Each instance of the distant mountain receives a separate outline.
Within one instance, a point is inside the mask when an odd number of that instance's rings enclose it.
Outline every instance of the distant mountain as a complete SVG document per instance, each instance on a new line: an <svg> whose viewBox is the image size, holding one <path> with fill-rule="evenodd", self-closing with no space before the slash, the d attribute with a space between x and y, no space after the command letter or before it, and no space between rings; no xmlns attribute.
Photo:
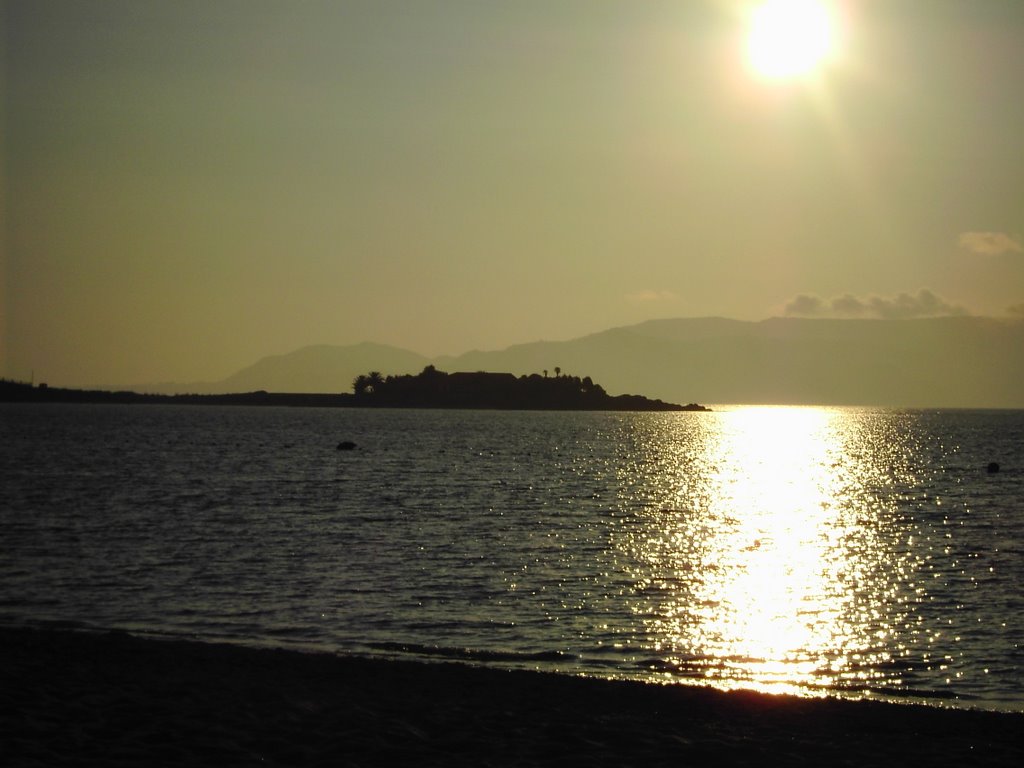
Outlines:
<svg viewBox="0 0 1024 768"><path fill-rule="evenodd" d="M410 351L370 342L347 346L317 345L304 347L290 353L265 357L225 379L214 383L195 383L183 385L167 384L133 388L138 390L171 394L182 393L229 393L258 391L297 393L332 393L352 391L352 383L356 376L375 370L387 374L416 373L430 363L429 359Z"/></svg>
<svg viewBox="0 0 1024 768"><path fill-rule="evenodd" d="M650 321L565 342L527 344L492 353L468 353L447 364L450 370L506 370L517 373L560 365L563 371L591 375L611 392L634 392L674 402L880 405L934 407L1024 407L1024 322L974 317L944 317L923 319L851 320L776 318L755 323L713 318Z"/></svg>
<svg viewBox="0 0 1024 768"><path fill-rule="evenodd" d="M429 363L429 359L410 351L381 344L363 343L350 346L332 346L324 345L304 347L292 353L264 358L221 382L226 391L244 391L259 389L275 392L350 392L355 377L371 370L394 374L418 372Z"/></svg>
<svg viewBox="0 0 1024 768"><path fill-rule="evenodd" d="M612 394L637 393L671 402L887 405L918 407L1024 407L1024 322L975 317L945 317L924 319L856 320L777 318L756 322L711 318L658 320L609 330L568 341L521 344L498 351L472 351L456 357L429 359L406 350L370 344L341 347L308 347L293 353L264 359L205 391L349 392L355 376L377 370L385 374L416 373L429 363L449 371L494 371L522 375L560 368L563 373L594 378Z"/></svg>

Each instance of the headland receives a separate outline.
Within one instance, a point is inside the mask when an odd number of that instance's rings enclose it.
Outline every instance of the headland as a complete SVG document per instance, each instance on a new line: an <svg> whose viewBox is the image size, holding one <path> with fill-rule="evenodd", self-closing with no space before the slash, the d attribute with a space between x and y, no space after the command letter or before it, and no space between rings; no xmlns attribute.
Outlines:
<svg viewBox="0 0 1024 768"><path fill-rule="evenodd" d="M355 378L351 392L327 393L275 393L262 390L242 393L164 395L121 390L74 389L0 380L0 402L38 402L145 404L229 405L319 407L488 409L494 410L691 411L711 410L695 403L680 405L633 394L611 395L588 377L532 374L517 377L510 373L476 372L447 373L428 366L417 375L383 375L377 371Z"/></svg>

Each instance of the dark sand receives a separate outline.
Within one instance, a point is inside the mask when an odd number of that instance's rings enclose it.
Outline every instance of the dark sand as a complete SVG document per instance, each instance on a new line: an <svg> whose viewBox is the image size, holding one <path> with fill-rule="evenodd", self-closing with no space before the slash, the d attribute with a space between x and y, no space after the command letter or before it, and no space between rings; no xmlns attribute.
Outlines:
<svg viewBox="0 0 1024 768"><path fill-rule="evenodd" d="M499 766L818 765L1019 765L1024 757L1024 715L716 692L688 687L602 681L528 672L509 672L454 665L368 660L177 641L144 640L126 635L0 629L0 765L390 765Z"/></svg>

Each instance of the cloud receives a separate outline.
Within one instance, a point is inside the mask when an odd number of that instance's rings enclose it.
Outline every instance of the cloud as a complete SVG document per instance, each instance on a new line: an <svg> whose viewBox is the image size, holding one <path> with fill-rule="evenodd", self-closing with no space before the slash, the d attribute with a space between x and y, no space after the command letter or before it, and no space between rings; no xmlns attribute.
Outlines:
<svg viewBox="0 0 1024 768"><path fill-rule="evenodd" d="M634 292L626 295L626 299L631 302L638 303L649 303L675 300L678 297L670 291L664 290L661 291L649 289Z"/></svg>
<svg viewBox="0 0 1024 768"><path fill-rule="evenodd" d="M821 298L811 295L802 294L797 296L787 304L784 311L786 315L807 316L818 316L827 313L827 307L825 303Z"/></svg>
<svg viewBox="0 0 1024 768"><path fill-rule="evenodd" d="M1007 308L1007 312L1011 315L1017 317L1024 318L1024 302L1019 304L1013 305Z"/></svg>
<svg viewBox="0 0 1024 768"><path fill-rule="evenodd" d="M860 316L866 313L868 308L866 303L860 299L849 294L845 294L841 296L834 298L830 301L830 306L833 313L843 316Z"/></svg>
<svg viewBox="0 0 1024 768"><path fill-rule="evenodd" d="M873 317L886 319L959 315L969 314L963 306L953 304L925 288L914 294L903 293L890 297L874 295L862 298L846 294L826 300L814 295L800 294L787 304L784 311L787 316L822 317Z"/></svg>
<svg viewBox="0 0 1024 768"><path fill-rule="evenodd" d="M966 309L961 306L952 304L927 289L921 289L916 295L912 296L903 292L891 300L879 297L872 297L870 304L872 311L879 316L892 318L961 315L967 314Z"/></svg>
<svg viewBox="0 0 1024 768"><path fill-rule="evenodd" d="M959 243L960 247L972 253L980 255L999 255L1011 252L1019 253L1024 252L1024 247L1019 236L1015 238L1003 232L964 232L959 235Z"/></svg>

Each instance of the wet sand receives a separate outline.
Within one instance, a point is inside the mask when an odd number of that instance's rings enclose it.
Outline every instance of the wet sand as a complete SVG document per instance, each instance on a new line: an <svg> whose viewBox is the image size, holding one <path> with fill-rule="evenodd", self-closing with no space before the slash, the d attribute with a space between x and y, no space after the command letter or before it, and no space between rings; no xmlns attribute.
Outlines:
<svg viewBox="0 0 1024 768"><path fill-rule="evenodd" d="M1024 715L952 710L878 703L815 700L588 679L529 672L508 672L457 665L353 659L328 655L188 642L141 639L121 633L97 634L0 628L0 764L9 766L108 765L421 765L454 766L867 765L1018 765L1024 758Z"/></svg>

